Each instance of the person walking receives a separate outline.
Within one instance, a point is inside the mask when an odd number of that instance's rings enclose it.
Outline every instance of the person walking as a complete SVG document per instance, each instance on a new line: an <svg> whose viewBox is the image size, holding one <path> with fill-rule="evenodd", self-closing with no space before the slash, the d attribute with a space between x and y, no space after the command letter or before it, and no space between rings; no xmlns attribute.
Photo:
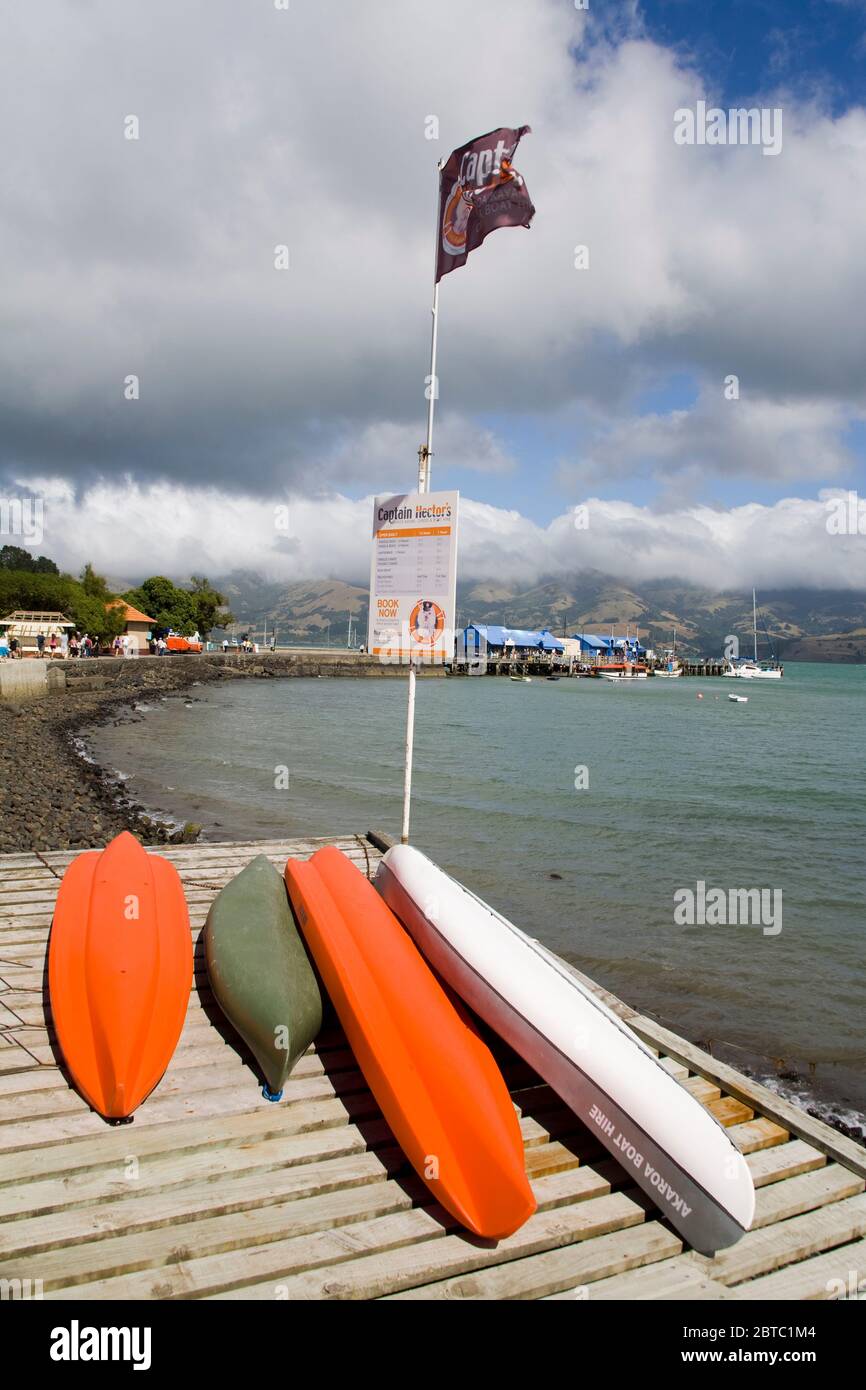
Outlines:
<svg viewBox="0 0 866 1390"><path fill-rule="evenodd" d="M45 634L40 631L37 635L36 641L37 643L37 649L39 658L44 659Z"/></svg>

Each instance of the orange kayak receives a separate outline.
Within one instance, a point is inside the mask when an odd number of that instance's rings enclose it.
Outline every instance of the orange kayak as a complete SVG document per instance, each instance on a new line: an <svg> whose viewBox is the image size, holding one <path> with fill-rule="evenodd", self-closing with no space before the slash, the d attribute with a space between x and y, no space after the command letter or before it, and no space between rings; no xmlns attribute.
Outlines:
<svg viewBox="0 0 866 1390"><path fill-rule="evenodd" d="M147 853L133 836L124 831L102 851L88 851L78 856L67 869L59 890L49 942L49 989L52 1014L60 1048L74 1085L94 1109L109 1119L129 1117L162 1077L175 1050L184 1022L192 981L192 946L187 908L179 876L168 860Z"/></svg>
<svg viewBox="0 0 866 1390"><path fill-rule="evenodd" d="M307 861L288 860L285 872L289 893L303 933L367 1083L409 1161L443 1207L476 1235L495 1240L512 1234L537 1207L525 1171L522 1139L516 1114L497 1064L468 1016L441 985L402 926L361 872L337 848L325 847Z"/></svg>

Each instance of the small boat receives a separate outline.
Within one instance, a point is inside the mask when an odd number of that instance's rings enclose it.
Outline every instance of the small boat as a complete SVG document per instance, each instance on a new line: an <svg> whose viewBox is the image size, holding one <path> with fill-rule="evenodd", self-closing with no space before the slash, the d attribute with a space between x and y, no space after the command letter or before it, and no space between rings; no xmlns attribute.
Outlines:
<svg viewBox="0 0 866 1390"><path fill-rule="evenodd" d="M654 672L656 678L670 679L679 678L683 676L683 668L678 662L676 656L676 627L673 632L672 648L666 652L666 657L665 664Z"/></svg>
<svg viewBox="0 0 866 1390"><path fill-rule="evenodd" d="M733 693L728 693L728 700L732 702L743 703L748 703L748 696L740 696Z"/></svg>
<svg viewBox="0 0 866 1390"><path fill-rule="evenodd" d="M204 929L205 956L208 975L215 998L226 1017L256 1057L266 1082L262 1092L267 1100L280 1100L285 1080L321 1030L322 1000L315 974L295 925L283 879L264 854L253 859L213 900Z"/></svg>
<svg viewBox="0 0 866 1390"><path fill-rule="evenodd" d="M607 681L613 684L629 685L648 680L648 673L645 671L624 671L622 672L601 672L602 678Z"/></svg>
<svg viewBox="0 0 866 1390"><path fill-rule="evenodd" d="M554 956L408 845L389 848L376 874L376 887L440 977L552 1087L696 1251L707 1255L736 1242L751 1225L755 1203L754 1185L746 1161L717 1120L666 1070L630 1028Z"/></svg>
<svg viewBox="0 0 866 1390"><path fill-rule="evenodd" d="M522 683L532 683L532 678L527 676L512 675L508 678L513 682Z"/></svg>
<svg viewBox="0 0 866 1390"><path fill-rule="evenodd" d="M178 871L164 858L148 853L132 835L124 831L102 851L88 851L76 857L67 869L59 889L49 941L48 963L51 1012L64 1061L76 1088L96 1111L112 1121L128 1118L159 1082L172 1057L184 1024L192 982L192 946L188 912Z"/></svg>
<svg viewBox="0 0 866 1390"><path fill-rule="evenodd" d="M771 638L764 622L764 628L771 653L770 660L759 661L758 652L756 593L753 587L753 616L754 658L735 662L728 658L723 676L762 680L781 680L784 675L784 667L777 661Z"/></svg>
<svg viewBox="0 0 866 1390"><path fill-rule="evenodd" d="M514 1107L496 1062L467 1014L454 1002L368 879L335 847L319 849L309 861L288 860L285 879L297 918L364 1077L406 1156L439 1203L473 1233L486 1239L501 1239L518 1229L537 1208L526 1176L522 1138Z"/></svg>
<svg viewBox="0 0 866 1390"><path fill-rule="evenodd" d="M560 675L549 675L545 680L552 682L556 682L560 680Z"/></svg>

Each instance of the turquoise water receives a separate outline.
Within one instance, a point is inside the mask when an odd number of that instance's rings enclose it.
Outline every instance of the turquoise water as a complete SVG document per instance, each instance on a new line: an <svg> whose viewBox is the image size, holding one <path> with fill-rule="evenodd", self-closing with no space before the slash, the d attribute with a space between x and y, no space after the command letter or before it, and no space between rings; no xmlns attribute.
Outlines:
<svg viewBox="0 0 866 1390"><path fill-rule="evenodd" d="M842 1110L866 1111L866 974L864 968L866 765L863 752L866 668L789 664L781 684L708 680L650 681L631 688L586 679L516 684L500 678L435 680L418 683L412 839L446 868L522 926L629 1001L741 1065L752 1064L761 1075L783 1070L790 1090L815 1094ZM207 838L325 835L377 828L399 834L406 690L402 680L296 679L198 688L192 703L174 698L141 713L143 723L103 729L93 741L98 759L128 774L131 794L152 808L204 823ZM677 925L673 894L702 880L712 889L763 888L781 893L781 931L771 936L758 925ZM275 789L275 768L289 768L289 789ZM575 768L587 768L588 787L575 789ZM750 697L744 705L727 701L732 688Z"/></svg>

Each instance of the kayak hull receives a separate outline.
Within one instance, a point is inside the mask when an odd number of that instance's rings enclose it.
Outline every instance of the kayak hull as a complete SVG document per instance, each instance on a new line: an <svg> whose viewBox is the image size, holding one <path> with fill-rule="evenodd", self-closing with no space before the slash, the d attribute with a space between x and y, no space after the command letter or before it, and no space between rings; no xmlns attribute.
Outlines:
<svg viewBox="0 0 866 1390"><path fill-rule="evenodd" d="M308 862L288 860L285 876L299 924L369 1087L409 1161L441 1205L473 1233L489 1240L512 1234L535 1210L535 1201L526 1176L520 1127L501 1073L470 1018L439 983L411 940L364 876L334 847L319 850Z"/></svg>
<svg viewBox="0 0 866 1390"><path fill-rule="evenodd" d="M128 1118L157 1084L169 1064L183 1028L192 982L192 948L188 913L180 879L174 867L162 857L148 854L134 837L124 831L102 851L90 851L78 856L66 871L58 894L49 943L49 991L53 1020L64 1061L75 1086L93 1108L108 1119Z"/></svg>
<svg viewBox="0 0 866 1390"><path fill-rule="evenodd" d="M547 951L409 846L395 846L387 853L377 873L376 887L442 978L544 1078L648 1194L695 1250L709 1254L736 1242L750 1226L754 1212L754 1188L746 1161L713 1116L672 1077L626 1025Z"/></svg>
<svg viewBox="0 0 866 1390"><path fill-rule="evenodd" d="M255 1056L272 1097L279 1095L289 1074L317 1036L322 1024L322 1000L315 974L294 923L283 878L263 854L250 862L219 894L211 905L204 931L205 959L211 987L221 1010Z"/></svg>

